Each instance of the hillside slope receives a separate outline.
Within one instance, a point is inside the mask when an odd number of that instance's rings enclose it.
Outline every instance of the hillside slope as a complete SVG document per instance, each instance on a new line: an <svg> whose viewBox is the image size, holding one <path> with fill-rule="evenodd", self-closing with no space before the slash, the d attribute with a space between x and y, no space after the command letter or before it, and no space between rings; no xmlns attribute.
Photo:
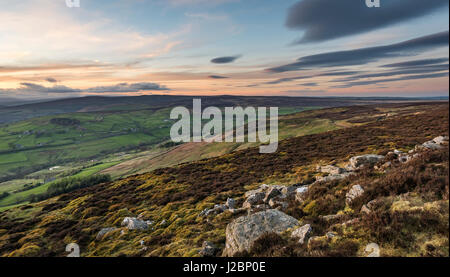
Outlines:
<svg viewBox="0 0 450 277"><path fill-rule="evenodd" d="M323 133L291 138L281 141L277 153L261 155L255 147L218 157L161 169L80 190L38 203L0 213L0 254L4 256L64 256L66 243L76 242L81 246L81 256L198 256L203 243L209 241L221 249L225 249L226 225L242 215L246 211L226 212L209 216L198 216L206 209L221 204L233 197L239 206L244 202L246 192L264 183L286 185L299 184L308 185L323 174L317 172L316 165L345 164L351 156L370 153L384 155L396 148L405 152L437 136L448 135L448 104L438 104L413 114L389 116L363 125ZM408 163L396 164L388 171L360 170L353 176L343 179L315 183L302 203L291 201L282 211L303 223L311 223L318 245L298 246L283 235L271 235L255 242L252 248L236 255L267 256L303 256L360 255L367 242L374 241L381 245L383 256L406 255L448 255L448 146L438 150L424 152L420 157ZM359 219L362 223L349 229L340 225L333 229L338 238L330 243L324 243L323 235L333 227L323 216L341 215L345 221ZM346 205L346 193L357 183L363 185L368 193L358 201ZM137 217L149 226L141 230L121 225L126 217ZM374 213L365 217L360 211L362 205L373 200L380 201ZM113 228L106 230L99 237L98 232L106 227ZM345 118L347 111L336 115Z"/></svg>

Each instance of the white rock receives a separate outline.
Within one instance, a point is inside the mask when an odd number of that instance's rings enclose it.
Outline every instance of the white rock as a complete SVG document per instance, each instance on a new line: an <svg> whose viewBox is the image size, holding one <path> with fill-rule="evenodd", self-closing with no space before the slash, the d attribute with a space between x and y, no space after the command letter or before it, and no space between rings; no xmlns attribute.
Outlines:
<svg viewBox="0 0 450 277"><path fill-rule="evenodd" d="M304 200L304 197L309 188L309 186L303 186L298 188L297 188L295 192L295 197L296 201L301 202L305 201Z"/></svg>
<svg viewBox="0 0 450 277"><path fill-rule="evenodd" d="M347 204L351 204L355 199L363 195L364 191L364 189L359 185L354 185L349 191L346 195L346 202Z"/></svg>
<svg viewBox="0 0 450 277"><path fill-rule="evenodd" d="M435 138L434 137L433 142L435 142L437 144L441 145L447 143L448 143L449 139L449 137L447 136L440 136Z"/></svg>
<svg viewBox="0 0 450 277"><path fill-rule="evenodd" d="M303 226L299 228L298 228L292 232L291 237L292 237L299 240L297 241L301 244L305 244L303 243L308 239L312 231L310 224L307 224Z"/></svg>
<svg viewBox="0 0 450 277"><path fill-rule="evenodd" d="M126 217L122 222L121 226L125 226L130 230L146 230L148 227L147 223L145 221L138 219L134 217Z"/></svg>

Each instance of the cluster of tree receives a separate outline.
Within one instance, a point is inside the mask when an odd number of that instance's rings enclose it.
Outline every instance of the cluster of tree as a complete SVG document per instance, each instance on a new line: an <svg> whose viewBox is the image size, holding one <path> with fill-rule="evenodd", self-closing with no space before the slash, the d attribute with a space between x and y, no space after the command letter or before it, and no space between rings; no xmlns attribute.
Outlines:
<svg viewBox="0 0 450 277"><path fill-rule="evenodd" d="M11 194L8 192L4 192L0 194L0 200L9 196Z"/></svg>
<svg viewBox="0 0 450 277"><path fill-rule="evenodd" d="M33 189L34 188L38 187L42 185L42 183L37 183L33 184L25 184L22 188L15 191L13 192L16 193L21 192Z"/></svg>
<svg viewBox="0 0 450 277"><path fill-rule="evenodd" d="M83 188L88 187L102 183L108 182L112 181L110 175L106 175L100 174L101 175L96 175L85 177L78 177L66 178L55 182L50 185L45 193L40 194L36 195L31 195L29 201L32 202L37 202L59 195Z"/></svg>
<svg viewBox="0 0 450 277"><path fill-rule="evenodd" d="M50 123L57 125L64 126L73 126L80 125L80 121L76 119L68 118L54 118L50 120Z"/></svg>

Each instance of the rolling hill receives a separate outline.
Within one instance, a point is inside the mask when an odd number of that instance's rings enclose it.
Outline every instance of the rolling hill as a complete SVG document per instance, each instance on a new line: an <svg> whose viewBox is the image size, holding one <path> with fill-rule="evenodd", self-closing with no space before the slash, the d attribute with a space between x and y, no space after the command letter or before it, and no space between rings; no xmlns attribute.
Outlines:
<svg viewBox="0 0 450 277"><path fill-rule="evenodd" d="M423 105L356 107L315 111L317 118L331 118L335 121L350 124L345 128L281 140L277 153L260 155L258 149L252 147L215 157L164 168L114 181L88 187L40 202L8 210L0 214L0 254L4 256L65 256L65 245L74 241L80 245L82 256L198 256L206 240L222 251L228 245L229 233L227 226L236 220L247 220L240 209L202 216L203 210L218 207L232 197L238 206L249 200L243 195L262 184L287 186L296 185L310 185L309 191L301 202L291 201L279 209L302 224L312 225L311 244L299 245L286 233L263 236L246 252L237 253L238 256L356 256L363 255L365 245L375 241L381 248L382 256L448 256L448 146L422 151L417 146L438 136L448 136L448 103L436 103ZM385 156L391 163L389 170L381 170L370 167L359 169L351 176L340 179L319 179L328 176L317 172L316 165L344 165L353 155L376 154ZM349 204L345 198L358 183L366 190L360 199ZM395 149L417 155L407 162L399 162L389 155ZM367 202L374 203L369 214L360 210ZM146 227L138 228L128 222L144 222Z"/></svg>

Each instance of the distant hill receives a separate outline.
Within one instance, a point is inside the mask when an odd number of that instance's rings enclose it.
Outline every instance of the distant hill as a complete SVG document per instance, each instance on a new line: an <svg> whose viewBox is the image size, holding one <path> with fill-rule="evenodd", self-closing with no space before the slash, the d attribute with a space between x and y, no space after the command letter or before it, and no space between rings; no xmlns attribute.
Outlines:
<svg viewBox="0 0 450 277"><path fill-rule="evenodd" d="M267 97L259 96L255 97L237 96L175 96L151 95L146 96L110 97L96 96L62 99L50 101L34 103L24 103L17 100L0 100L0 105L8 107L0 107L0 124L15 122L36 117L77 112L116 111L142 110L151 109L169 108L177 106L192 106L192 98L201 98L203 106L215 106L219 107L232 106L267 106L290 107L334 107L366 104L425 100L414 98L361 98L355 97L347 98L331 97L327 98L315 97ZM13 106L12 103L18 104Z"/></svg>

